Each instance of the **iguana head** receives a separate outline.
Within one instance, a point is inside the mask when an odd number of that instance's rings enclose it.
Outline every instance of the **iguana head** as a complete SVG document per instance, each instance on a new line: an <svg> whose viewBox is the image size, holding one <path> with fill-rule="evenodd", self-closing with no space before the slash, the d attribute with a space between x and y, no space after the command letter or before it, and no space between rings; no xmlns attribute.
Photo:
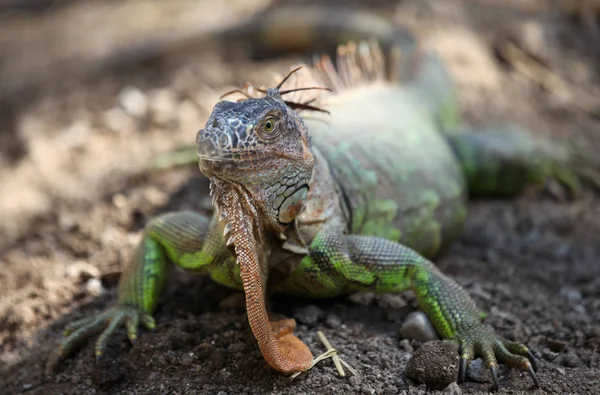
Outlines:
<svg viewBox="0 0 600 395"><path fill-rule="evenodd" d="M310 150L307 131L300 117L282 99L277 88L271 88L263 98L252 98L239 102L221 101L214 108L204 128L197 135L196 141L200 168L203 173L212 180L218 180L221 185L228 184L240 193L252 204L259 218L253 218L266 230L281 230L293 221L300 210L307 193L312 173L314 160ZM217 208L221 205L216 201Z"/></svg>

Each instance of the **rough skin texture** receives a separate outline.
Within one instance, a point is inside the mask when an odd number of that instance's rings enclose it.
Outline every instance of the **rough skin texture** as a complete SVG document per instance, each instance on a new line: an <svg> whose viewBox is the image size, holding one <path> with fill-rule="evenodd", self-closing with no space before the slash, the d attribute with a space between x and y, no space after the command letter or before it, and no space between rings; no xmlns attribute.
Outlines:
<svg viewBox="0 0 600 395"><path fill-rule="evenodd" d="M340 47L337 73L328 57L323 57L304 77L313 84L323 84L338 91L320 101L332 114L303 120L296 111L315 105L311 100L298 101L284 100L286 84L268 90L264 97L218 103L196 140L201 172L210 177L216 214L212 221L192 212L167 213L150 222L133 260L121 279L118 305L99 316L70 324L58 354L66 358L80 342L100 332L95 353L101 357L109 337L124 324L133 343L140 323L150 329L154 327L153 313L162 290L168 262L193 272L209 274L216 282L245 291L249 322L265 360L276 369L285 373L303 372L311 367L312 353L293 333L293 320L269 320L265 302L266 295L277 292L313 297L328 297L357 291L398 292L411 289L442 338L454 340L459 349L463 379L468 362L477 355L484 358L497 386L497 360L530 373L536 385L535 364L526 345L499 339L492 329L481 324L481 314L467 293L455 282L441 273L429 260L445 249L457 236L466 215L465 198L468 193L514 195L526 185L554 177L575 189L579 186L562 152L513 129L508 133L492 130L475 136L460 129L450 82L436 58L417 52L401 61L393 53L384 56L378 46L363 43Z"/></svg>

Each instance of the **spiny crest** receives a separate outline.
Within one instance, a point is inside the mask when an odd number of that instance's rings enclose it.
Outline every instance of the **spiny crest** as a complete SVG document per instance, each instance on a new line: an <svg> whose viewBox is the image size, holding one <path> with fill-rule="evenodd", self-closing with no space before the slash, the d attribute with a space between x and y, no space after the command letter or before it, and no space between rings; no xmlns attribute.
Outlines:
<svg viewBox="0 0 600 395"><path fill-rule="evenodd" d="M235 89L227 92L219 98L222 99L233 94L238 93L244 96L236 101L239 102L249 99L258 98L275 95L283 96L289 94L300 91L319 90L331 91L330 88L317 86L296 88L284 90L280 89L291 76L304 66L299 66L289 72L286 77L279 82L276 87L268 89L264 88L265 87L255 88L249 81L240 89ZM285 104L294 110L298 111L307 110L328 113L328 111L315 106L310 105L310 102L304 102L288 100L284 100Z"/></svg>
<svg viewBox="0 0 600 395"><path fill-rule="evenodd" d="M226 241L226 247L233 247L236 240L236 234L239 233L239 229L234 229L231 222L234 218L244 217L251 218L249 225L258 243L262 243L262 234L259 227L253 226L253 221L259 220L259 214L255 206L250 200L249 195L232 187L231 185L214 180L211 180L209 186L211 194L213 198L213 205L217 211L219 216L219 222L224 223L223 237Z"/></svg>
<svg viewBox="0 0 600 395"><path fill-rule="evenodd" d="M240 102L248 99L265 97L271 94L286 95L292 96L284 101L287 105L298 112L303 111L315 111L329 113L321 107L326 104L330 92L339 92L361 86L392 79L393 75L386 75L386 58L378 43L373 41L359 41L358 43L352 42L338 46L335 64L327 54L315 57L312 68L304 65L295 66L286 76L275 75L275 87L268 89L263 87L255 88L249 81L240 89L235 89L224 94L220 99L235 94L243 96L236 101ZM399 57L393 48L388 58L392 64L389 70L394 70Z"/></svg>

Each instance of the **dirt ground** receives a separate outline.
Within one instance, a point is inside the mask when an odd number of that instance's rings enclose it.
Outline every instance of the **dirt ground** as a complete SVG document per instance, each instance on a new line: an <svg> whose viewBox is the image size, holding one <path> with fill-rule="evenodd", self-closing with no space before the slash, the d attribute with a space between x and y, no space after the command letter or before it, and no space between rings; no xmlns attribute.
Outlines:
<svg viewBox="0 0 600 395"><path fill-rule="evenodd" d="M241 295L202 278L173 273L155 316L158 326L154 332L142 331L139 340L131 347L123 330L109 345L108 353L100 364L94 364L92 341L54 371L47 366L65 325L71 320L98 313L114 303L119 273L128 260L147 220L160 212L189 208L208 213L211 207L207 183L196 167L148 172L147 165L155 155L191 142L221 94L249 80L267 83L271 70L285 71L291 61L263 62L230 62L210 51L199 50L182 64L141 65L89 80L31 103L13 119L14 131L0 131L0 142L16 151L0 150L0 381L3 394L255 394L322 394L424 394L427 388L406 378L405 367L419 343L401 339L397 329L416 304L411 295L380 296L365 294L323 301L276 296L271 300L273 311L297 318L297 334L317 355L324 350L315 333L320 329L359 375L339 378L331 362L323 362L293 381L269 368L261 357L246 321ZM541 389L533 390L531 379L523 372L501 369L500 393L600 394L600 198L591 189L572 200L560 186L552 183L514 199L487 199L472 202L464 233L450 252L435 263L465 287L488 316L485 320L502 336L527 343L539 359ZM374 1L376 10L411 28L427 47L440 53L454 76L465 119L474 126L506 120L520 123L535 133L585 144L592 153L600 149L600 52L597 14L590 17L532 7L540 1ZM553 83L528 75L502 53L507 42L514 43L553 74ZM492 391L489 377L483 383L471 381L445 390L476 394Z"/></svg>

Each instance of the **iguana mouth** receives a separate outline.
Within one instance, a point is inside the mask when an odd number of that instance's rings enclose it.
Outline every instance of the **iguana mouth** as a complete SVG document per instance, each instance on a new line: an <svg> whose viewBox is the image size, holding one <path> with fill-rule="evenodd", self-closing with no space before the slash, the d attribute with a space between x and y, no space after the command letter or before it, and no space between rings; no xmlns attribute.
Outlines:
<svg viewBox="0 0 600 395"><path fill-rule="evenodd" d="M257 341L262 354L268 364L277 370L289 374L304 371L310 368L313 358L309 348L293 335L293 327L283 328L275 322L270 322L265 303L265 292L268 274L266 270L266 258L264 254L261 231L256 214L248 195L232 184L221 180L213 179L211 183L211 191L213 195L213 203L219 212L221 220L226 222L225 230L226 244L233 248L240 268L240 274L246 299L246 307L248 319L251 329Z"/></svg>

